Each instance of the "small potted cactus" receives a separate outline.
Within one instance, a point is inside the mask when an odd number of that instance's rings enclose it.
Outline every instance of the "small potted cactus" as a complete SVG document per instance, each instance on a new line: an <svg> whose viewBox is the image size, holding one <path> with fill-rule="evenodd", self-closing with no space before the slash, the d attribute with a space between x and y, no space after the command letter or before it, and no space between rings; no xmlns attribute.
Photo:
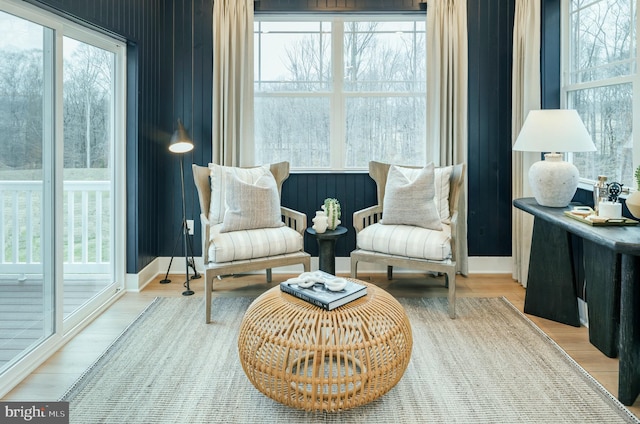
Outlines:
<svg viewBox="0 0 640 424"><path fill-rule="evenodd" d="M338 200L334 198L326 198L322 207L328 219L328 224L327 228L330 230L335 230L336 228L341 222L340 220L341 212L340 204Z"/></svg>
<svg viewBox="0 0 640 424"><path fill-rule="evenodd" d="M636 191L628 195L625 203L631 214L636 218L640 218L640 165L635 171L634 175L636 179Z"/></svg>

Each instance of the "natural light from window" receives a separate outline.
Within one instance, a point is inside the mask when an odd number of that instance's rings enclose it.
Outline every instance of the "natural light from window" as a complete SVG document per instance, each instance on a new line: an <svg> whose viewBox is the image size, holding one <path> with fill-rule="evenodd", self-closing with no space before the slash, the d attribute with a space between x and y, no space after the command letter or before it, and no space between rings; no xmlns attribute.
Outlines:
<svg viewBox="0 0 640 424"><path fill-rule="evenodd" d="M640 162L639 135L633 133L633 123L640 110L633 102L639 95L637 66L636 19L636 0L601 0L597 1L571 0L565 10L565 29L563 89L565 106L577 110L590 133L597 148L596 152L572 154L573 163L578 167L581 177L590 180L597 180L598 175L605 175L609 181L621 182L627 187L636 188L634 169Z"/></svg>
<svg viewBox="0 0 640 424"><path fill-rule="evenodd" d="M423 165L425 161L426 81L425 16L388 18L333 18L298 20L270 15L266 17L256 16L254 37L255 113L255 163L269 163L287 159L295 169L366 170L369 160L382 160L411 165Z"/></svg>

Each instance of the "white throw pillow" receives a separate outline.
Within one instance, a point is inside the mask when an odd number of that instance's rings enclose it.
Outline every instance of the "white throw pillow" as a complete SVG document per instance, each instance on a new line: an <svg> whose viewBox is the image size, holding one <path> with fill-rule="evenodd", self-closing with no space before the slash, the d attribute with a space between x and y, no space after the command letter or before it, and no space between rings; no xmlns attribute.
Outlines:
<svg viewBox="0 0 640 424"><path fill-rule="evenodd" d="M259 178L266 174L271 175L269 165L265 165L257 167L249 168L230 167L209 163L210 175L211 194L209 216L208 216L210 224L214 225L222 222L225 214L226 208L225 191L227 176L232 175L236 176L239 180L253 185Z"/></svg>
<svg viewBox="0 0 640 424"><path fill-rule="evenodd" d="M439 213L441 222L446 224L450 223L449 195L450 189L450 178L453 170L453 166L447 166L443 167L437 167L434 169L435 201L437 209ZM415 180L417 176L424 168L407 167L397 166L410 180Z"/></svg>
<svg viewBox="0 0 640 424"><path fill-rule="evenodd" d="M254 184L246 183L234 175L228 175L226 182L226 193L225 198L227 206L220 233L260 228L270 228L284 226L281 218L280 203L276 180L270 172L259 178Z"/></svg>
<svg viewBox="0 0 640 424"><path fill-rule="evenodd" d="M400 167L394 165L390 167L386 185L383 206L383 217L381 223L387 225L412 225L434 230L443 230L435 201L434 166L432 162L423 168L418 170Z"/></svg>

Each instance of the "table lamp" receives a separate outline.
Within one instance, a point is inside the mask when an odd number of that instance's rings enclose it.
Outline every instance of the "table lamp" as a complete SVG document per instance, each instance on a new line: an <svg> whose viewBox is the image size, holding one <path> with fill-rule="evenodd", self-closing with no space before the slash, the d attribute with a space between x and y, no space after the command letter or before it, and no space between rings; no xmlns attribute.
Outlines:
<svg viewBox="0 0 640 424"><path fill-rule="evenodd" d="M575 110L558 109L530 110L512 149L518 151L545 152L545 160L534 163L529 170L529 183L536 201L542 206L555 207L566 207L572 199L577 189L579 180L579 172L575 165L563 160L562 153L557 152L577 152L596 151L595 146L580 117Z"/></svg>

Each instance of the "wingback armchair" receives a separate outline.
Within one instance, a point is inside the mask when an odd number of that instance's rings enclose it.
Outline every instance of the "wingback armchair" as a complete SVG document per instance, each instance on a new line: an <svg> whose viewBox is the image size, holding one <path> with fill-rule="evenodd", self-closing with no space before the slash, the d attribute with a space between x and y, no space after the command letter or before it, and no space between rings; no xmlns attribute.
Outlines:
<svg viewBox="0 0 640 424"><path fill-rule="evenodd" d="M415 196L422 191L412 186L410 174L428 181L427 170L413 167L394 167L393 172L391 164L373 161L369 162L369 173L377 185L377 205L353 213L353 223L356 233L356 249L351 254L351 277L357 278L357 267L359 262L370 262L387 265L387 277L391 280L393 266L438 273L444 273L448 290L449 314L451 318L455 318L455 281L460 262L465 264L461 271L466 274L467 257L466 243L458 243L459 240L466 240L466 228L464 202L460 202L465 168L464 164L438 168L432 168L432 186L424 185L425 189L433 199L433 205L426 203L428 219L423 218L420 204L423 200ZM385 192L390 172L394 173L394 181L400 181L397 191L400 195L391 195ZM405 216L397 216L396 209L405 208ZM410 199L402 199L403 195L414 196ZM385 200L396 204L384 204ZM429 225L424 224L426 220L430 221Z"/></svg>
<svg viewBox="0 0 640 424"><path fill-rule="evenodd" d="M289 162L282 162L267 166L248 168L227 167L213 164L206 166L192 165L193 175L198 194L201 211L200 215L205 284L204 288L206 323L210 323L213 280L219 276L266 269L267 283L272 281L272 268L302 263L304 271L310 271L310 255L304 251L303 237L306 226L306 215L280 205L282 183L289 177Z"/></svg>

